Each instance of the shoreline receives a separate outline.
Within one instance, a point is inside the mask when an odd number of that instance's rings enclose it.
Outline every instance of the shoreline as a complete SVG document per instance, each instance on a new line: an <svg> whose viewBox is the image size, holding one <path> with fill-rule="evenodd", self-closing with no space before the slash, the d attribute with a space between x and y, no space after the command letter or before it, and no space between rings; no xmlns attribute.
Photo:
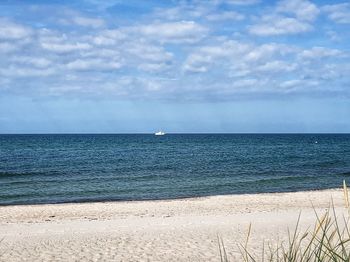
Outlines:
<svg viewBox="0 0 350 262"><path fill-rule="evenodd" d="M293 228L301 211L301 229L312 227L315 221L315 212L322 213L330 207L331 199L333 199L335 210L340 215L345 213L344 204L344 197L342 189L327 189L329 190L305 191L286 193L274 193L227 195L167 200L81 203L4 206L0 206L0 240L0 254L5 253L0 258L6 261L51 261L73 261L82 260L95 261L102 260L127 261L220 261L216 239L218 235L224 239L230 259L239 262L241 257L237 249L237 243L242 243L246 236L248 225L252 224L251 248L258 253L264 240L272 242L287 238L287 228Z"/></svg>
<svg viewBox="0 0 350 262"><path fill-rule="evenodd" d="M253 193L219 194L211 195L195 196L183 197L173 198L169 198L147 199L123 200L100 200L102 201L96 200L71 201L63 202L48 202L40 203L6 204L0 204L0 208L4 207L23 206L31 206L56 205L63 205L72 204L70 205L79 204L87 204L110 203L127 203L150 202L159 202L166 201L164 202L187 200L194 200L203 198L207 198L225 196L234 196L257 195L263 195L278 194L301 193L325 191L332 191L343 190L340 186L338 187L332 187L319 189L301 190L296 190L276 192L260 192Z"/></svg>
<svg viewBox="0 0 350 262"><path fill-rule="evenodd" d="M299 199L295 203L297 205L287 205L288 209L301 207L312 207L311 201L316 201L316 207L321 204L324 200L319 201L315 196L320 196L327 195L331 196L327 202L329 205L331 198L335 195L340 203L339 195L343 199L343 188L333 188L331 189L313 190L289 192L263 193L248 194L237 194L217 195L194 197L170 199L144 200L116 201L86 202L72 202L62 203L40 204L18 205L8 205L0 206L0 224L5 221L7 216L3 214L7 213L20 211L29 214L33 210L40 210L40 214L59 212L65 212L65 216L69 214L69 209L76 208L75 211L82 215L86 212L92 207L95 209L100 209L107 211L108 208L112 208L108 213L108 217L118 216L120 214L120 210L113 210L117 207L122 207L131 210L135 207L138 209L149 206L154 207L160 207L164 209L175 207L182 204L194 204L201 205L204 203L211 203L218 202L218 207L211 205L212 213L217 212L221 205L225 205L223 201L235 201L238 205L233 208L234 211L241 211L238 207L243 208L244 205L248 205L252 209L249 211L260 210L258 207L258 202L263 204L266 212L267 211L274 208L283 209L280 205L286 201L282 198L300 198L307 197L309 201L301 203ZM78 213L73 216L79 219ZM266 209L268 205L271 209ZM66 216L61 218L68 218ZM340 205L342 204L336 203L334 203Z"/></svg>

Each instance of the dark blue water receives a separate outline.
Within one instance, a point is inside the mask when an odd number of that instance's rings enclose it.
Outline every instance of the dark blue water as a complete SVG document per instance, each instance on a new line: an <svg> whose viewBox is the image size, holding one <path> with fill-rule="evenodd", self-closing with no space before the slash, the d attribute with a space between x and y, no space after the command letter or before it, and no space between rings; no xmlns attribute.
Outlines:
<svg viewBox="0 0 350 262"><path fill-rule="evenodd" d="M89 201L160 199L227 194L295 191L340 187L343 179L350 179L350 135L313 135L289 135L187 134L170 134L159 137L152 135L0 135L0 205L15 204L28 204Z"/></svg>

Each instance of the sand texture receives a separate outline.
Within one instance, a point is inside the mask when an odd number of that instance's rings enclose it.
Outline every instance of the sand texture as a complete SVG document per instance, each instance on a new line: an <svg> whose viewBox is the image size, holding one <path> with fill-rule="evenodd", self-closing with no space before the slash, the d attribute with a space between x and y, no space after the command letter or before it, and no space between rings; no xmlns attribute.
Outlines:
<svg viewBox="0 0 350 262"><path fill-rule="evenodd" d="M329 207L332 197L337 212L340 216L345 210L342 190L326 190L305 192L217 196L176 200L156 201L123 202L14 206L0 206L0 238L4 240L0 244L0 261L220 261L217 236L222 236L231 261L242 261L236 244L244 241L250 223L252 223L252 231L249 243L253 252L260 253L263 241L267 242L286 239L288 227L293 228L301 211L301 228L314 227L315 217L313 206L320 214Z"/></svg>

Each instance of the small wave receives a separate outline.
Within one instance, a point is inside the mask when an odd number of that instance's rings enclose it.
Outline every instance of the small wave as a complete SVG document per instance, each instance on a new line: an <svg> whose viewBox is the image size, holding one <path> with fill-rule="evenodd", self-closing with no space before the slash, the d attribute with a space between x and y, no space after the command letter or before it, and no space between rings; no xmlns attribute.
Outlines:
<svg viewBox="0 0 350 262"><path fill-rule="evenodd" d="M0 172L0 178L9 178L7 177L11 178L15 177L30 176L36 173L27 172L29 173L25 172L21 173L9 172Z"/></svg>
<svg viewBox="0 0 350 262"><path fill-rule="evenodd" d="M297 181L307 179L309 179L315 176L311 175L305 175L303 176L281 176L274 178L264 178L255 180L252 182L258 182L256 183L263 182L269 182L286 181Z"/></svg>
<svg viewBox="0 0 350 262"><path fill-rule="evenodd" d="M301 165L303 167L307 167L324 168L328 168L340 166L343 166L347 163L343 160L336 159L334 160L328 160L320 162L307 162Z"/></svg>
<svg viewBox="0 0 350 262"><path fill-rule="evenodd" d="M256 179L244 182L238 182L241 183L250 183L269 182L288 181L302 180L305 179L318 178L322 176L333 176L331 175L338 176L350 176L350 171L348 172L338 173L330 174L328 173L316 175L312 175L294 176L282 176L267 178Z"/></svg>
<svg viewBox="0 0 350 262"><path fill-rule="evenodd" d="M350 176L350 171L346 172L342 172L344 173L335 174L338 176Z"/></svg>

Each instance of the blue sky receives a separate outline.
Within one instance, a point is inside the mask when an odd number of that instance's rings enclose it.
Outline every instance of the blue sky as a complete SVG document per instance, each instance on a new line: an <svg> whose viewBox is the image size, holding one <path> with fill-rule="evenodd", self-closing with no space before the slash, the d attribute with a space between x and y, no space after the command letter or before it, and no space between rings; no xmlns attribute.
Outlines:
<svg viewBox="0 0 350 262"><path fill-rule="evenodd" d="M309 1L305 0L271 1L247 0L146 0L131 0L31 1L2 0L0 4L0 133L69 133L92 132L96 133L151 132L160 129L170 132L350 132L350 1Z"/></svg>

